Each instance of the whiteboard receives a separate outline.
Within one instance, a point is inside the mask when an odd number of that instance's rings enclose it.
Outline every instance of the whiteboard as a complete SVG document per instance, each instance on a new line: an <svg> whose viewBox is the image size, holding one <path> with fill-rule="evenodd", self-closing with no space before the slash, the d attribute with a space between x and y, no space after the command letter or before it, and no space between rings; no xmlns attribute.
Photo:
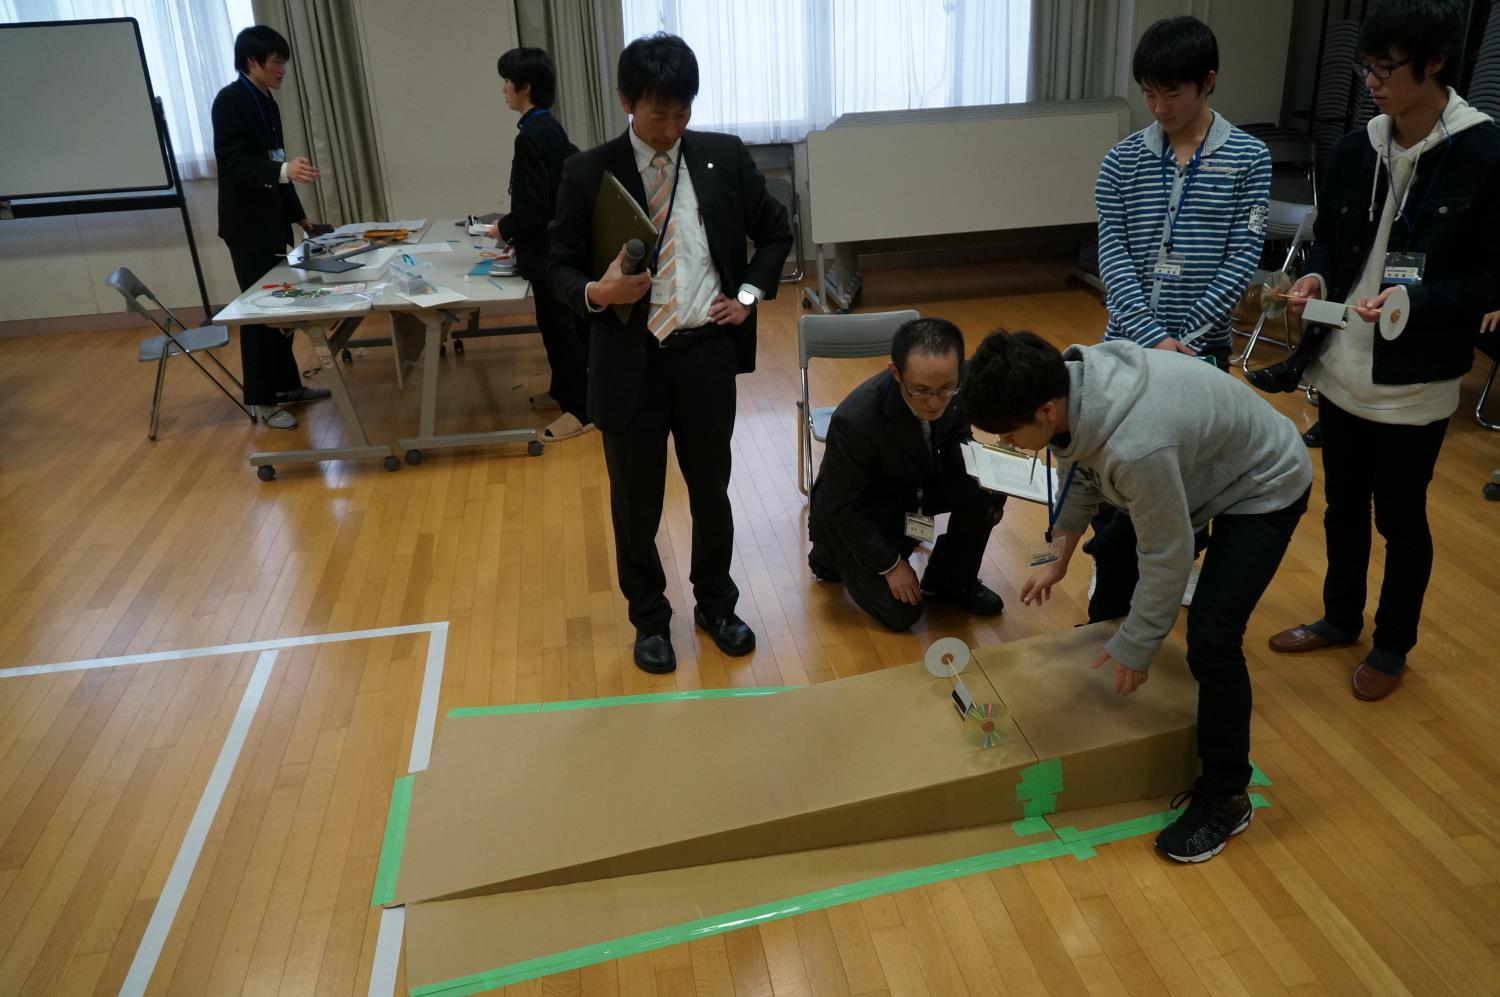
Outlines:
<svg viewBox="0 0 1500 997"><path fill-rule="evenodd" d="M0 130L5 151L0 157L0 199L91 194L173 188L172 177L157 130L152 90L135 18L40 22L0 25Z"/></svg>

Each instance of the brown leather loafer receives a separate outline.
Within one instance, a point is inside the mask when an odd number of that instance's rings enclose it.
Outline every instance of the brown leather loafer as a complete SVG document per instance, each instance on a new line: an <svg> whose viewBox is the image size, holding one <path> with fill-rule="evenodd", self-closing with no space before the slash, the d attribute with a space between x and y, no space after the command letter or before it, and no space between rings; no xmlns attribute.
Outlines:
<svg viewBox="0 0 1500 997"><path fill-rule="evenodd" d="M1374 668L1363 661L1352 674L1351 683L1353 694L1359 700L1370 702L1382 700L1395 690L1401 682L1401 676L1387 673Z"/></svg>
<svg viewBox="0 0 1500 997"><path fill-rule="evenodd" d="M1326 648L1347 646L1347 644L1329 640L1305 626L1297 626L1273 635L1269 640L1269 647L1274 651L1280 653L1300 653L1321 650Z"/></svg>

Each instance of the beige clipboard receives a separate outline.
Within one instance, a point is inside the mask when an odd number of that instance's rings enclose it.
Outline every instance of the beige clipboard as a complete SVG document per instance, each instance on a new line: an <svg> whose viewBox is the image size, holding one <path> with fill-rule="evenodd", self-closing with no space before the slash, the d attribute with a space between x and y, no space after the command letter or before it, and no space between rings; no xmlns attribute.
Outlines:
<svg viewBox="0 0 1500 997"><path fill-rule="evenodd" d="M643 242L648 258L656 243L658 234L645 211L613 173L606 169L601 180L593 216L592 245L593 272L601 277L629 239L636 238ZM617 304L612 307L622 322L627 323L634 304Z"/></svg>

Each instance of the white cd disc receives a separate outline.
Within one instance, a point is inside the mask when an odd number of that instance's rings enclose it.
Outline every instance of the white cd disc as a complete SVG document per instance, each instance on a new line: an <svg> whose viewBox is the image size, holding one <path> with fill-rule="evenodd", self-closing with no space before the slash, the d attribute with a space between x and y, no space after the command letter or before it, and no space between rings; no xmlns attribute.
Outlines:
<svg viewBox="0 0 1500 997"><path fill-rule="evenodd" d="M1381 335L1387 341L1397 338L1404 330L1409 319L1411 306L1409 294L1405 286L1395 285L1382 308L1378 324Z"/></svg>
<svg viewBox="0 0 1500 997"><path fill-rule="evenodd" d="M970 660L970 649L963 640L953 637L940 639L929 646L924 658L924 664L929 673L938 678L948 678L960 673L966 668Z"/></svg>

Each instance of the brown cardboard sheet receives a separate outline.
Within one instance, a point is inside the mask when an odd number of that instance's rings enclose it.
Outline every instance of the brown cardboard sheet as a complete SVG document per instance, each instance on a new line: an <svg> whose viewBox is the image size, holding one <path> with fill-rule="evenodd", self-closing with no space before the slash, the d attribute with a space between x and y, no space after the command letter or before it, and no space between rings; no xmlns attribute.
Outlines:
<svg viewBox="0 0 1500 997"><path fill-rule="evenodd" d="M1009 714L1008 739L993 749L974 746L975 722L961 723L948 701L950 683L930 678L919 663L763 697L660 702L570 711L448 719L441 729L430 769L416 778L395 900L407 904L407 977L415 988L834 887L1057 838L1051 834L1017 837L1008 823L1024 815L1023 795L1053 814L1051 825L1084 831L1163 810L1168 796L1190 785L1198 769L1195 747L1196 689L1179 646L1168 640L1138 693L1118 698L1109 669L1089 669L1115 627L1102 624L976 650L964 680L977 701L1000 703Z"/></svg>
<svg viewBox="0 0 1500 997"><path fill-rule="evenodd" d="M926 866L1035 843L1039 837L1018 838L1008 823L703 866L668 870L613 879L412 905L407 909L407 982L414 988L484 972L536 958L829 889Z"/></svg>
<svg viewBox="0 0 1500 997"><path fill-rule="evenodd" d="M573 711L446 720L430 769L416 776L395 903L545 886L1000 822L1022 816L1014 791L1019 771L1037 759L1018 734L989 750L978 750L949 702L950 685L915 664L763 697L656 703ZM963 676L977 701L999 699L977 668Z"/></svg>

